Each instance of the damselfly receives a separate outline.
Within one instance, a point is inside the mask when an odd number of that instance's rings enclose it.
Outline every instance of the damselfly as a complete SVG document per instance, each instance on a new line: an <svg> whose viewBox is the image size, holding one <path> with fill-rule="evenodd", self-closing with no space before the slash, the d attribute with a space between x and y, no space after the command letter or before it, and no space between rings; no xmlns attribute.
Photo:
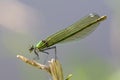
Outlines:
<svg viewBox="0 0 120 80"><path fill-rule="evenodd" d="M97 14L89 14L89 15L84 17L68 27L64 29L59 31L43 40L39 41L36 45L31 47L29 50L31 53L34 49L34 53L39 57L38 52L41 52L49 54L50 53L46 52L46 50L51 49L55 49L55 56L56 54L56 46L52 46L58 43L66 42L81 38L83 38L88 35L96 29L100 22L106 19L108 17L106 16L101 16L101 17Z"/></svg>

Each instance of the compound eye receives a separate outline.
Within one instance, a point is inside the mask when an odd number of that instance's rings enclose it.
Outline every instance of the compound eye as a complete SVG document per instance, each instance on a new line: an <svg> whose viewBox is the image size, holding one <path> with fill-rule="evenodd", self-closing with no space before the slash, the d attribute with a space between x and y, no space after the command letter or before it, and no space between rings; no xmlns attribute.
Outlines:
<svg viewBox="0 0 120 80"><path fill-rule="evenodd" d="M34 50L34 46L32 45L30 49L29 48L30 53Z"/></svg>

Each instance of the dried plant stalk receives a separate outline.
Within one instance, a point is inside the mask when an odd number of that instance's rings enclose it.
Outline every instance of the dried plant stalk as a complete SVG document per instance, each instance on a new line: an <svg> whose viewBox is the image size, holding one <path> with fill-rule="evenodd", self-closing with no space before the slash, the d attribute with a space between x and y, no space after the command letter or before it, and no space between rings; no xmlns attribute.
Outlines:
<svg viewBox="0 0 120 80"><path fill-rule="evenodd" d="M55 60L56 59L51 59L49 62L48 60L49 64L48 66L46 65L41 64L37 62L34 60L30 60L23 56L19 55L17 55L17 59L18 58L25 62L26 63L38 68L39 69L47 71L52 77L53 80L64 80L63 76L63 73L62 68L60 63L57 59ZM71 76L69 75L65 80L69 80Z"/></svg>
<svg viewBox="0 0 120 80"><path fill-rule="evenodd" d="M64 80L63 77L63 73L61 65L58 60L51 59L53 60L49 61L50 64L49 65L51 72L51 73L53 80Z"/></svg>
<svg viewBox="0 0 120 80"><path fill-rule="evenodd" d="M48 66L44 65L39 63L34 60L30 60L27 58L23 56L19 55L17 55L17 59L18 57L20 59L26 63L38 68L38 69L45 70L50 73L49 68Z"/></svg>

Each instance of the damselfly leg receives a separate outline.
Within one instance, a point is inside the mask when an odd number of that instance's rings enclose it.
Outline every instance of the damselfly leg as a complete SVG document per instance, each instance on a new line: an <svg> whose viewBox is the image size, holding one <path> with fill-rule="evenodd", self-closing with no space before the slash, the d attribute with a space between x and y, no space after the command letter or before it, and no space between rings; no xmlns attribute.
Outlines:
<svg viewBox="0 0 120 80"><path fill-rule="evenodd" d="M48 47L43 50L42 52L45 53L49 54L48 52L44 52L47 50L54 49L55 53L55 59L57 59L57 51L56 46L51 46L53 47Z"/></svg>

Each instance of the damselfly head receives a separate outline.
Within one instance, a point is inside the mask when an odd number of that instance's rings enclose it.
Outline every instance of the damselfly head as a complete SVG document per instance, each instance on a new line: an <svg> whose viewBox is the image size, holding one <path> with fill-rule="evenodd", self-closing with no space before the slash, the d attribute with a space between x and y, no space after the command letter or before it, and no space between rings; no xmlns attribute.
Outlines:
<svg viewBox="0 0 120 80"><path fill-rule="evenodd" d="M29 48L30 53L35 49L33 45L32 45L30 49Z"/></svg>

